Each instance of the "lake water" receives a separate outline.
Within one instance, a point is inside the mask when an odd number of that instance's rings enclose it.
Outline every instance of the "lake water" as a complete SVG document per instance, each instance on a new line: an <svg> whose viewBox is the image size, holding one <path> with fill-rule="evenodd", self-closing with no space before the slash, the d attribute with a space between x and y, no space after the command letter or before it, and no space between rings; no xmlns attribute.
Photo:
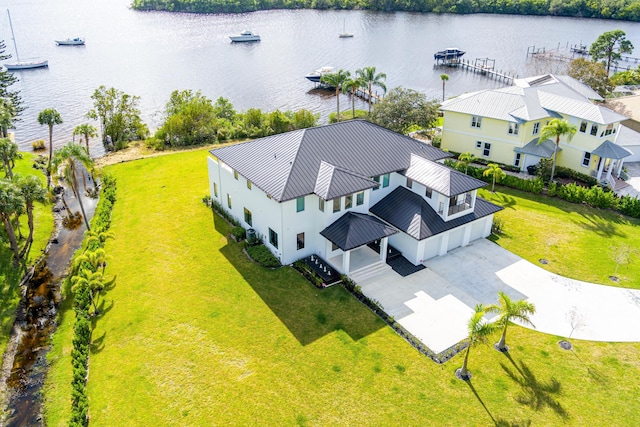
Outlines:
<svg viewBox="0 0 640 427"><path fill-rule="evenodd" d="M449 47L457 47L467 52L465 59L493 58L497 69L522 76L560 70L561 64L527 58L527 47L534 46L549 49L583 43L589 45L604 31L623 29L629 39L640 49L640 23L565 18L492 15L445 15L356 11L271 11L234 15L202 15L138 12L129 9L129 0L60 0L53 2L30 0L11 1L0 0L1 9L10 8L14 31L21 59L36 58L48 59L50 68L16 72L20 82L14 87L20 90L27 107L16 127L16 139L23 149L29 149L31 140L48 138L48 128L37 123L37 113L46 108L56 108L65 122L53 128L56 145L69 141L74 126L87 121L84 116L92 106L91 94L100 84L139 96L143 119L154 129L161 121L161 112L172 91L186 89L199 90L212 100L224 95L240 112L255 106L263 111L308 109L321 115L321 122L326 122L328 114L335 110L335 99L330 92L315 89L303 76L321 66L328 65L354 72L358 68L373 66L387 74L387 88L401 86L425 92L429 98L442 98L441 73L447 73L446 94L451 96L474 90L503 86L501 82L459 70L434 67L433 52ZM260 43L231 44L228 36L249 29L263 37ZM6 41L8 53L14 52L5 11L0 14L0 37ZM85 36L86 47L56 47L54 39ZM348 39L337 38L344 28L355 36ZM340 108L349 109L349 100L344 96Z"/></svg>

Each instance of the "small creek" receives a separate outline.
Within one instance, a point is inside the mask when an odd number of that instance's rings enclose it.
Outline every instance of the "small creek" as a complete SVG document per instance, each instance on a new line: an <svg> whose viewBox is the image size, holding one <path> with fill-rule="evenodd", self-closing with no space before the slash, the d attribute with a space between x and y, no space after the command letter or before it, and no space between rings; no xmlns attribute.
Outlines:
<svg viewBox="0 0 640 427"><path fill-rule="evenodd" d="M81 245L86 228L82 220L63 226L63 219L67 214L63 207L61 197L58 197L54 210L56 229L49 244L45 256L35 265L31 276L23 287L23 297L18 308L8 347L3 359L0 387L2 387L6 398L5 416L0 425L9 427L18 426L44 426L41 411L41 392L47 369L46 356L50 346L50 339L56 327L57 307L61 300L61 291L60 286L67 272L67 268L73 254ZM71 212L80 212L78 201L70 189L64 189L64 197ZM92 218L98 201L82 194L82 200L88 219Z"/></svg>

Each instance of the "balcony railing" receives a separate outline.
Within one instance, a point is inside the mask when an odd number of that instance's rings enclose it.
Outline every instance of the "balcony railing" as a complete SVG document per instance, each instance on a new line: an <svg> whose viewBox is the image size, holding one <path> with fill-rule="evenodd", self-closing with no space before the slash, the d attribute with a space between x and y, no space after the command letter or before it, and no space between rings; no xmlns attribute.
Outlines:
<svg viewBox="0 0 640 427"><path fill-rule="evenodd" d="M453 206L450 206L448 210L448 216L459 213L460 212L471 209L471 195L467 194L463 203L458 204Z"/></svg>

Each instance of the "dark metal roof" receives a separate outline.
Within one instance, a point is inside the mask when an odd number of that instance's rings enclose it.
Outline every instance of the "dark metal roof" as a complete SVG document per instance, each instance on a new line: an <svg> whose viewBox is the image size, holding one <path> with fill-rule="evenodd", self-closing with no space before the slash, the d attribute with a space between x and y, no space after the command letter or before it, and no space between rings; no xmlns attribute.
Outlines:
<svg viewBox="0 0 640 427"><path fill-rule="evenodd" d="M359 247L377 240L397 233L397 230L380 220L372 216L365 214L353 212L347 212L336 221L319 233L328 240L335 244L344 251L347 251Z"/></svg>
<svg viewBox="0 0 640 427"><path fill-rule="evenodd" d="M547 139L541 143L538 142L540 138L534 138L522 148L516 148L513 150L517 153L527 154L543 158L550 158L554 153L555 148L555 144L551 139ZM558 152L562 151L562 147L558 147Z"/></svg>
<svg viewBox="0 0 640 427"><path fill-rule="evenodd" d="M329 200L346 195L355 193L367 189L379 186L379 183L367 177L362 176L329 164L322 160L316 182L314 193L325 200Z"/></svg>
<svg viewBox="0 0 640 427"><path fill-rule="evenodd" d="M418 240L422 240L457 227L502 210L503 208L480 198L476 198L474 212L445 222L421 196L404 187L398 187L371 208L370 212L402 231Z"/></svg>
<svg viewBox="0 0 640 427"><path fill-rule="evenodd" d="M411 153L434 161L452 156L437 148L363 120L351 120L334 124L290 132L211 150L212 154L278 201L287 201L302 196L314 193L320 167L322 161L364 177L371 177L407 169L410 163Z"/></svg>
<svg viewBox="0 0 640 427"><path fill-rule="evenodd" d="M614 143L608 140L607 140L590 153L596 155L602 158L617 159L621 159L629 156L633 154L629 150Z"/></svg>
<svg viewBox="0 0 640 427"><path fill-rule="evenodd" d="M464 193L488 185L483 181L479 180L457 171L439 163L433 162L417 156L411 155L411 163L405 174L409 178L436 191L448 197Z"/></svg>

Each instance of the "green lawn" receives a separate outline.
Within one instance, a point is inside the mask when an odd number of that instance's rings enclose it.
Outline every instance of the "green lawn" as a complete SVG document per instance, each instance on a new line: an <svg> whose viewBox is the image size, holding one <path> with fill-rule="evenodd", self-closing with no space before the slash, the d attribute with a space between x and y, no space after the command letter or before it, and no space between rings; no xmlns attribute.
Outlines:
<svg viewBox="0 0 640 427"><path fill-rule="evenodd" d="M627 217L611 211L599 210L553 198L532 195L503 187L497 187L497 193L492 193L485 189L479 191L482 197L504 207L495 217L502 219L504 233L492 239L501 246L534 263L550 271L568 277L596 283L640 289L640 251L633 256L631 263L619 267L617 274L620 281L616 282L609 279L616 269L612 248L622 243L636 249L640 249L640 220ZM539 263L539 259L546 259L549 263L543 266Z"/></svg>
<svg viewBox="0 0 640 427"><path fill-rule="evenodd" d="M20 293L19 284L25 270L21 268L15 268L13 264L13 254L9 246L4 227L0 224L0 351L4 354L6 346L15 317L16 308L20 300ZM53 215L51 211L51 205L36 203L34 211L34 221L35 227L33 244L28 254L27 265L31 265L42 253L53 231ZM40 171L32 168L32 161L35 156L30 153L22 153L23 159L16 162L14 174L29 175L35 175L41 178L46 186L46 179ZM20 217L21 230L24 236L28 236L28 227L26 214Z"/></svg>
<svg viewBox="0 0 640 427"><path fill-rule="evenodd" d="M640 371L640 344L616 344L573 341L575 352L562 350L557 344L559 338L516 327L510 328L511 355L504 355L485 345L473 350L469 364L474 378L468 383L456 379L453 372L462 364L462 354L440 366L416 351L340 286L319 291L290 268L267 270L247 260L240 245L227 238L231 228L208 210L201 201L208 189L205 151L194 151L121 164L108 168L118 179L118 200L114 208L112 229L117 239L108 241L106 249L111 258L106 275L117 274L117 284L107 297L109 310L96 324L90 364L89 389L91 426L328 425L456 425L634 425L638 423L640 389L636 379ZM55 337L45 394L47 426L67 426L71 378L69 352L73 315L67 312Z"/></svg>

